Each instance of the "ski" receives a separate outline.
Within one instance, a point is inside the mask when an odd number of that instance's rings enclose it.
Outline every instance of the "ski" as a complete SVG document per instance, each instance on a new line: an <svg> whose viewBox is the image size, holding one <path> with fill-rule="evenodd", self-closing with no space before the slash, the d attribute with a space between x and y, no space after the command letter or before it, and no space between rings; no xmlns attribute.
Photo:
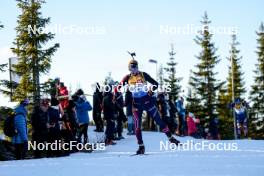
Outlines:
<svg viewBox="0 0 264 176"><path fill-rule="evenodd" d="M149 154L133 154L131 155L129 156L138 156L151 155Z"/></svg>

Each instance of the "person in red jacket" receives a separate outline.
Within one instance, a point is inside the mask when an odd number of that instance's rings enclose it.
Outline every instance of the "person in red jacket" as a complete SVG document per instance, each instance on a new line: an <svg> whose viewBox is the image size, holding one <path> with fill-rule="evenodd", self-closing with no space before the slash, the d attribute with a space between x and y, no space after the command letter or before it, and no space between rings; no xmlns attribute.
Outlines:
<svg viewBox="0 0 264 176"><path fill-rule="evenodd" d="M58 98L60 102L60 104L64 111L68 106L69 102L69 94L67 88L62 81L59 86L59 92L58 90L59 95Z"/></svg>
<svg viewBox="0 0 264 176"><path fill-rule="evenodd" d="M188 132L188 136L191 136L196 137L197 135L198 130L196 124L200 123L198 118L197 120L194 115L194 114L189 112L187 116L187 120Z"/></svg>

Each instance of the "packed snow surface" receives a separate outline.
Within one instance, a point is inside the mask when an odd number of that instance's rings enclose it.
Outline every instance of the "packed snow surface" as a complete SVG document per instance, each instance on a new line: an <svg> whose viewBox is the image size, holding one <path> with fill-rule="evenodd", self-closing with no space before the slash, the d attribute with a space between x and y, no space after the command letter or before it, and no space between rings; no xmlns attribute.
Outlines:
<svg viewBox="0 0 264 176"><path fill-rule="evenodd" d="M203 150L175 150L174 146L168 150L161 148L161 144L166 144L167 140L164 134L157 132L143 132L143 137L146 148L146 155L138 156L131 156L137 149L136 136L125 136L125 139L117 142L117 145L111 146L107 146L104 151L95 151L91 153L75 153L67 157L35 159L19 161L10 161L0 162L0 176L27 176L31 175L40 176L84 176L88 175L93 176L221 176L231 176L235 175L240 176L264 176L264 141L258 140L242 140L220 141L207 141L210 143L218 144L223 142L229 145L235 142L236 149L227 151L220 150L210 150L208 147ZM177 137L181 142L185 142L189 141L189 145L194 145L205 141L200 139L200 140L189 137ZM99 138L91 128L89 131L90 143Z"/></svg>

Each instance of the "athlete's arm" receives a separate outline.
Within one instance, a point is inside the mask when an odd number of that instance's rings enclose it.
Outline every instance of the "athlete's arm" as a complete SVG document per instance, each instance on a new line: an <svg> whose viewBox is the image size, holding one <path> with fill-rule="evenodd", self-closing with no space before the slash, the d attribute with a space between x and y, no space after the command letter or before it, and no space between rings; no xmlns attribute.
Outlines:
<svg viewBox="0 0 264 176"><path fill-rule="evenodd" d="M153 79L150 75L145 72L142 72L144 77L146 81L152 84L153 86L152 90L154 91L158 88L158 84L159 85L157 81Z"/></svg>
<svg viewBox="0 0 264 176"><path fill-rule="evenodd" d="M120 87L121 89L124 85L128 84L128 80L130 75L129 74L125 76L119 84L115 87L114 92L115 93L120 90Z"/></svg>

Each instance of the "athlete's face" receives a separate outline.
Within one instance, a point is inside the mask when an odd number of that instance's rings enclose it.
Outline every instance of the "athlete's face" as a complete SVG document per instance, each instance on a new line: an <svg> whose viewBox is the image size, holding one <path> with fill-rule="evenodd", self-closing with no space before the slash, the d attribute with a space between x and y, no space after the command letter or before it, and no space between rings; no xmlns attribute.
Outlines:
<svg viewBox="0 0 264 176"><path fill-rule="evenodd" d="M236 110L237 109L240 109L241 107L241 103L239 103L235 105Z"/></svg>
<svg viewBox="0 0 264 176"><path fill-rule="evenodd" d="M129 65L129 70L131 73L132 74L136 74L138 71L138 65L133 63Z"/></svg>

